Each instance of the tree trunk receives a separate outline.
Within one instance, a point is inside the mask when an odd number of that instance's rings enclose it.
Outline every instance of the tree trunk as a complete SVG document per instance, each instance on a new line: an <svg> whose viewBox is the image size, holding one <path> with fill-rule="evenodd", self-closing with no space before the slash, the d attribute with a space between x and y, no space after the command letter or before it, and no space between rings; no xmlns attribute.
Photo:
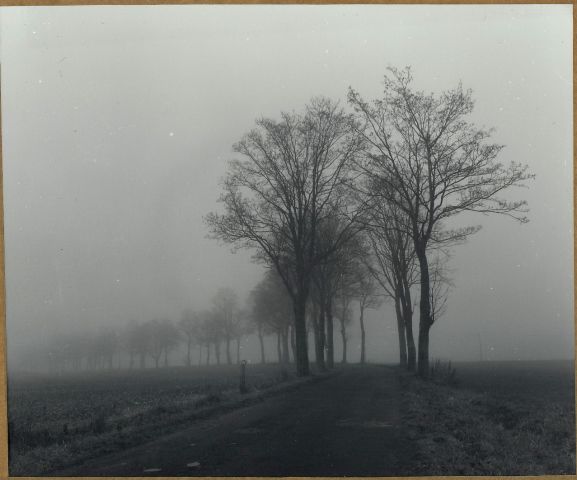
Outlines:
<svg viewBox="0 0 577 480"><path fill-rule="evenodd" d="M327 336L326 340L327 348L327 357L326 366L330 369L334 368L334 345L333 322L332 301L329 296L329 299L327 300L326 309L326 328Z"/></svg>
<svg viewBox="0 0 577 480"><path fill-rule="evenodd" d="M165 363L164 361L165 365L163 366L167 367L169 366L168 359L168 347L166 347L164 351L165 355Z"/></svg>
<svg viewBox="0 0 577 480"><path fill-rule="evenodd" d="M220 341L219 343L218 341L214 343L215 348L215 352L217 365L220 365Z"/></svg>
<svg viewBox="0 0 577 480"><path fill-rule="evenodd" d="M341 364L346 364L347 362L347 344L346 329L343 321L341 325L341 333L343 347L342 358Z"/></svg>
<svg viewBox="0 0 577 480"><path fill-rule="evenodd" d="M319 321L318 327L319 333L319 339L320 361L319 368L322 372L326 370L326 310L322 303L320 304Z"/></svg>
<svg viewBox="0 0 577 480"><path fill-rule="evenodd" d="M401 296L401 300L402 314L404 322L405 333L407 348L407 369L412 372L414 372L416 368L416 350L413 332L412 319L413 314L412 307L412 301L410 288L405 274L404 278L402 279Z"/></svg>
<svg viewBox="0 0 577 480"><path fill-rule="evenodd" d="M313 309L311 313L312 317L313 330L315 346L315 360L317 367L320 371L325 371L324 352L324 337L322 329L324 329L324 318L321 322L321 317L323 314L324 316L322 306L319 310L317 303L313 303Z"/></svg>
<svg viewBox="0 0 577 480"><path fill-rule="evenodd" d="M227 364L230 365L232 364L232 359L230 351L230 338L228 335L226 338L226 352Z"/></svg>
<svg viewBox="0 0 577 480"><path fill-rule="evenodd" d="M236 354L236 360L237 364L240 364L240 337L237 337L236 341L237 345Z"/></svg>
<svg viewBox="0 0 577 480"><path fill-rule="evenodd" d="M308 293L302 287L296 297L293 305L294 309L294 319L296 351L296 368L297 376L307 376L310 374L310 370L308 356L308 351L306 325L306 304Z"/></svg>
<svg viewBox="0 0 577 480"><path fill-rule="evenodd" d="M360 364L365 364L366 362L366 335L364 323L364 307L365 306L361 305L360 310L360 317L359 317L361 333L361 349Z"/></svg>
<svg viewBox="0 0 577 480"><path fill-rule="evenodd" d="M280 331L281 330L277 331L277 347L278 361L279 365L282 364L282 360L281 339L281 335Z"/></svg>
<svg viewBox="0 0 577 480"><path fill-rule="evenodd" d="M420 273L420 315L418 345L418 364L417 368L419 377L427 378L429 374L429 331L432 324L431 320L430 289L430 279L429 274L428 261L425 248L416 244L415 249L419 261Z"/></svg>
<svg viewBox="0 0 577 480"><path fill-rule="evenodd" d="M295 333L294 326L291 325L290 330L290 342L292 354L293 361L296 362L296 337Z"/></svg>
<svg viewBox="0 0 577 480"><path fill-rule="evenodd" d="M410 308L405 310L404 314L405 320L404 322L405 326L406 339L407 345L407 367L409 371L414 372L416 367L416 350L412 324L412 312Z"/></svg>
<svg viewBox="0 0 577 480"><path fill-rule="evenodd" d="M340 330L342 341L342 358L341 363L346 365L347 361L347 345L346 326L347 304L347 299L345 295L343 295L341 300L342 300L340 320L340 325L341 329Z"/></svg>
<svg viewBox="0 0 577 480"><path fill-rule="evenodd" d="M198 362L198 366L201 366L202 362L202 344L198 344L199 354Z"/></svg>
<svg viewBox="0 0 577 480"><path fill-rule="evenodd" d="M207 343L206 347L207 347L206 365L209 365L210 363L211 351L210 347L210 343Z"/></svg>
<svg viewBox="0 0 577 480"><path fill-rule="evenodd" d="M190 367L191 365L191 346L192 342L191 338L188 338L187 345L187 366Z"/></svg>
<svg viewBox="0 0 577 480"><path fill-rule="evenodd" d="M399 346L400 364L402 368L407 368L407 348L405 332L405 322L402 314L399 295L395 293L395 309L397 321L398 338Z"/></svg>
<svg viewBox="0 0 577 480"><path fill-rule="evenodd" d="M259 328L259 332L258 334L260 346L261 359L261 363L264 364L266 363L265 353L264 340L262 332L261 332Z"/></svg>
<svg viewBox="0 0 577 480"><path fill-rule="evenodd" d="M287 366L290 362L289 355L288 326L283 329L281 334L282 348L282 364Z"/></svg>
<svg viewBox="0 0 577 480"><path fill-rule="evenodd" d="M427 378L429 374L429 328L419 328L418 345L418 375L424 378Z"/></svg>

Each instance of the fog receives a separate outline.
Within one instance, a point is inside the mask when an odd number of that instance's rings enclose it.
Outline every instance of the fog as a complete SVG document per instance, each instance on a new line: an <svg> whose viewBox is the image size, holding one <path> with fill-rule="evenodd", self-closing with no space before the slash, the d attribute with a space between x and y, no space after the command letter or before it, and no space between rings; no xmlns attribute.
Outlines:
<svg viewBox="0 0 577 480"><path fill-rule="evenodd" d="M487 360L573 358L572 69L572 5L396 6L102 6L2 8L0 23L7 319L9 367L17 368L19 350L45 342L60 332L124 325L159 317L177 321L185 308L206 309L219 287L232 287L243 301L262 277L263 267L251 262L251 251L230 252L230 247L209 239L202 217L218 208L219 183L234 155L232 147L260 116L277 118L282 110L298 111L314 96L322 94L345 103L349 85L369 99L379 97L387 66L412 66L417 87L437 93L461 82L475 93L474 122L496 129L492 139L505 145L500 160L527 163L536 177L526 189L510 191L509 198L528 200L530 223L522 225L502 216L461 216L458 223L484 226L467 243L454 249L451 264L453 284L446 313L431 330L431 358L462 360ZM389 303L377 311L368 311L368 360L394 362L398 356L394 310ZM356 361L359 338L356 309L350 332L350 359ZM243 342L243 357L258 360L256 338ZM270 358L275 356L272 339L268 345Z"/></svg>

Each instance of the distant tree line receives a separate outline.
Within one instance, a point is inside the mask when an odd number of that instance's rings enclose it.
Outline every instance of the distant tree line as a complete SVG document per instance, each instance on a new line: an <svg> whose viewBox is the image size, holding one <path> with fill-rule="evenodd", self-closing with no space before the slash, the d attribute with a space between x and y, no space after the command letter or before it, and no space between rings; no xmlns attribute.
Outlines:
<svg viewBox="0 0 577 480"><path fill-rule="evenodd" d="M175 322L169 319L154 319L143 322L132 321L122 328L112 327L101 328L98 332L81 331L54 335L50 341L42 347L36 346L33 351L26 352L24 365L29 368L41 367L56 371L90 369L110 369L119 367L124 359L123 366L127 368L145 368L148 364L157 367L170 366L170 354L184 343L186 350L186 360L177 362L189 366L193 364L192 351L197 348L199 356L196 364L227 363L240 362L240 346L242 337L253 332L253 326L246 311L240 308L238 298L234 291L228 288L222 288L213 296L211 308L201 311L186 309L179 320ZM233 354L233 342L235 350Z"/></svg>
<svg viewBox="0 0 577 480"><path fill-rule="evenodd" d="M257 260L271 271L257 288L276 292L262 311L258 332L274 331L278 336L279 348L286 359L288 338L294 346L297 375L309 375L308 329L313 328L315 360L320 370L334 366L334 330L338 327L343 345L343 361L347 360L347 326L350 321L349 304L355 298L362 309L378 304L382 292L394 303L397 320L400 364L426 378L429 372L429 331L446 309L450 280L446 263L451 249L481 228L457 223L462 213L501 214L525 223L526 201L510 201L501 195L511 187L523 186L532 176L525 165L513 162L507 165L497 161L502 146L491 142L491 131L477 126L468 119L474 107L471 91L460 86L439 94L425 93L414 88L411 71L391 68L385 78L382 98L367 102L352 87L348 93L349 113L337 103L324 97L315 98L300 112L282 112L278 119L263 118L233 147L238 157L230 162L228 172L222 181L221 210L204 217L212 237L238 248L252 249ZM413 332L413 312L418 302L419 312L417 342ZM359 319L364 343L363 312Z"/></svg>

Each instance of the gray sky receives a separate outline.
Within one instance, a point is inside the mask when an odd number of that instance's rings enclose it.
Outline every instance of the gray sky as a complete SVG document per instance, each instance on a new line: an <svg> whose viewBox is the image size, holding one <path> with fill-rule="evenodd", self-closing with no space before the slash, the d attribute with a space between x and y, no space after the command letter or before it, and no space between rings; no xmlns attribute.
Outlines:
<svg viewBox="0 0 577 480"><path fill-rule="evenodd" d="M484 229L456 251L451 263L455 284L446 316L432 329L432 357L478 359L478 335L492 358L568 358L573 355L572 198L572 5L401 6L177 6L5 8L0 9L8 337L9 349L69 328L168 317L176 320L185 307L205 308L218 287L230 286L244 297L260 278L260 267L251 264L249 253L230 254L229 248L207 239L202 216L217 207L218 181L233 155L231 145L251 128L256 116L277 116L281 110L299 110L313 96L321 94L345 101L349 84L369 99L379 96L386 67L412 65L418 87L439 92L461 81L475 91L475 122L497 128L493 139L506 145L501 160L527 162L537 177L527 190L514 191L512 196L529 200L531 223L522 226L504 218L479 217L462 219ZM391 307L370 314L370 358L395 360L397 346ZM350 333L358 338L356 323Z"/></svg>

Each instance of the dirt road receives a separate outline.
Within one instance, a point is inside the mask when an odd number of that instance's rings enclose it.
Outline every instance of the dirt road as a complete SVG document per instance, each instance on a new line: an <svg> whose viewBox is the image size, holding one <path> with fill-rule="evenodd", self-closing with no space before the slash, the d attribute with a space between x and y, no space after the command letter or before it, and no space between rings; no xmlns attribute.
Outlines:
<svg viewBox="0 0 577 480"><path fill-rule="evenodd" d="M400 389L394 368L369 366L365 368L350 368L324 381L305 385L295 390L269 398L260 403L182 428L179 432L135 448L90 461L78 467L50 474L58 476L339 476L380 476L403 475L410 471L411 451L400 424Z"/></svg>

